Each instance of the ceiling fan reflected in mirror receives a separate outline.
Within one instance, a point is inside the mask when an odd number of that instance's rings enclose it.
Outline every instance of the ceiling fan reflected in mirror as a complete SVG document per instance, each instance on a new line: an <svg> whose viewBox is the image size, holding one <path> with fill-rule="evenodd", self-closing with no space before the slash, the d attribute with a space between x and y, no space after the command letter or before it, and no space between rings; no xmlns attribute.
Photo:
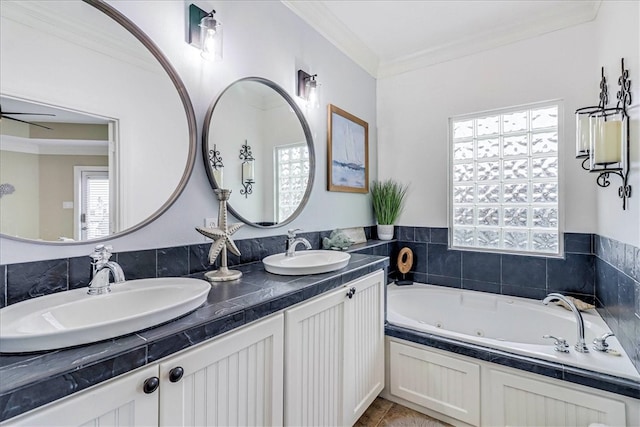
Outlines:
<svg viewBox="0 0 640 427"><path fill-rule="evenodd" d="M0 118L19 122L39 127L49 130L53 129L43 125L28 121L19 119L11 116L14 115L42 116L55 116L55 114L41 113L16 112L7 112L3 111L0 105Z"/></svg>

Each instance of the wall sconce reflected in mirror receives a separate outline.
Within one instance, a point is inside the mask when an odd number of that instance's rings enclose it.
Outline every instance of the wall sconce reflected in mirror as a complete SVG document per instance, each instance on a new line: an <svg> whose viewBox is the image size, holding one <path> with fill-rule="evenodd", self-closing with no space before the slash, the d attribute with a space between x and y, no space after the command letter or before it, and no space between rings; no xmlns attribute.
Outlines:
<svg viewBox="0 0 640 427"><path fill-rule="evenodd" d="M297 90L296 95L306 101L307 107L314 108L319 108L320 104L319 99L319 85L316 79L318 74L311 75L302 70L298 70L297 75Z"/></svg>
<svg viewBox="0 0 640 427"><path fill-rule="evenodd" d="M192 4L189 7L189 29L188 33L189 39L189 44L202 50L200 55L205 59L212 61L218 61L222 59L223 37L223 31L221 22L215 18L215 9L208 13L196 6Z"/></svg>
<svg viewBox="0 0 640 427"><path fill-rule="evenodd" d="M252 186L255 182L254 169L254 162L255 160L252 155L251 148L247 143L246 139L244 145L243 143L240 153L239 157L242 161L242 183L243 189L240 189L240 194L244 195L246 199L250 193L252 195Z"/></svg>
<svg viewBox="0 0 640 427"><path fill-rule="evenodd" d="M618 80L619 90L616 95L618 102L614 108L605 108L608 100L604 67L602 71L600 102L597 107L586 107L576 110L576 158L583 158L582 167L588 171L598 173L597 183L601 188L610 186L610 174L618 175L622 179L622 184L618 189L618 195L623 201L623 210L625 210L627 200L631 195L631 187L628 183L629 165L629 128L627 106L631 105L631 82L628 77L629 72L624 66L624 58L621 58L621 74ZM587 150L585 144L586 140L590 141Z"/></svg>
<svg viewBox="0 0 640 427"><path fill-rule="evenodd" d="M223 188L223 171L224 167L221 156L219 149L218 151L215 143L213 149L208 151L209 163L213 170L213 174L215 182L218 188Z"/></svg>

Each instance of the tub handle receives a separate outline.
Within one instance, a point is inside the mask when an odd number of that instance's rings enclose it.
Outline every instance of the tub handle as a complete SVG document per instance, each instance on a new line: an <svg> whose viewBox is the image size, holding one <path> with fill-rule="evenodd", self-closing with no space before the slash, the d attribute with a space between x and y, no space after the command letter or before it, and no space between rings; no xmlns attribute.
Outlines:
<svg viewBox="0 0 640 427"><path fill-rule="evenodd" d="M569 345L565 339L561 337L557 337L550 335L543 335L544 340L545 339L554 339L555 351L567 353L569 353Z"/></svg>
<svg viewBox="0 0 640 427"><path fill-rule="evenodd" d="M356 291L356 289L355 287L351 287L347 293L346 295L350 300L353 297Z"/></svg>
<svg viewBox="0 0 640 427"><path fill-rule="evenodd" d="M610 337L615 335L611 332L607 332L600 337L595 338L593 341L594 346L592 347L596 350L604 352L608 351L609 344L605 341Z"/></svg>

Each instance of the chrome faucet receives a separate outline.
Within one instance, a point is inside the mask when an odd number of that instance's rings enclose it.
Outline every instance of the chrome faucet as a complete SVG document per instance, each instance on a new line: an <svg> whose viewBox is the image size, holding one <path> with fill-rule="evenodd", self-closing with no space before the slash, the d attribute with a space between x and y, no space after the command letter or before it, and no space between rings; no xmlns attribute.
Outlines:
<svg viewBox="0 0 640 427"><path fill-rule="evenodd" d="M572 301L563 295L559 293L550 293L547 297L543 299L542 303L547 306L549 302L556 300L560 300L564 302L568 305L575 316L577 325L577 329L578 341L574 347L577 352L584 353L588 353L589 351L585 341L584 326L584 322L581 314Z"/></svg>
<svg viewBox="0 0 640 427"><path fill-rule="evenodd" d="M606 343L607 338L614 336L614 332L606 332L606 333L601 336L602 337L596 337L593 341L593 345L594 343L593 349L604 352L607 352L609 346L607 342Z"/></svg>
<svg viewBox="0 0 640 427"><path fill-rule="evenodd" d="M122 268L114 261L110 261L112 246L97 245L90 257L92 258L92 279L89 285L87 294L92 295L101 295L111 292L109 278L110 274L112 274L114 279L114 283L125 282L125 277Z"/></svg>
<svg viewBox="0 0 640 427"><path fill-rule="evenodd" d="M305 238L301 237L296 238L297 231L301 231L301 229L289 229L288 232L287 245L286 256L291 257L295 256L295 252L297 244L304 244L306 249L308 250L312 248L312 246L309 241Z"/></svg>

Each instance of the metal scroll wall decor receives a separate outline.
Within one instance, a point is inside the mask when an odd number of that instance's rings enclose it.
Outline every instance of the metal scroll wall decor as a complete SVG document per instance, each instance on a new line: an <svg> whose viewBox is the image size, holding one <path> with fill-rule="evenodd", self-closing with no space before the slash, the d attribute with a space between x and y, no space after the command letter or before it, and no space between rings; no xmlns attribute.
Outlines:
<svg viewBox="0 0 640 427"><path fill-rule="evenodd" d="M630 138L629 133L629 116L626 108L631 105L631 82L628 69L624 67L624 58L621 58L621 74L618 80L619 89L616 94L617 102L615 107L607 108L608 98L607 82L603 66L601 70L600 92L598 105L580 108L576 110L576 158L583 159L582 164L583 169L599 174L596 181L601 188L610 186L610 173L621 177L622 183L618 190L618 194L623 202L623 210L626 210L627 200L631 195L631 187L628 183Z"/></svg>
<svg viewBox="0 0 640 427"><path fill-rule="evenodd" d="M213 149L208 151L209 163L213 171L213 175L218 188L223 188L223 175L224 165L222 159L221 154L219 150L218 151L215 143Z"/></svg>
<svg viewBox="0 0 640 427"><path fill-rule="evenodd" d="M243 189L240 189L240 194L244 195L246 199L250 193L251 195L253 191L253 184L255 183L254 170L254 163L255 159L253 158L251 150L251 146L248 145L246 139L240 151L239 157L242 161L242 183Z"/></svg>

